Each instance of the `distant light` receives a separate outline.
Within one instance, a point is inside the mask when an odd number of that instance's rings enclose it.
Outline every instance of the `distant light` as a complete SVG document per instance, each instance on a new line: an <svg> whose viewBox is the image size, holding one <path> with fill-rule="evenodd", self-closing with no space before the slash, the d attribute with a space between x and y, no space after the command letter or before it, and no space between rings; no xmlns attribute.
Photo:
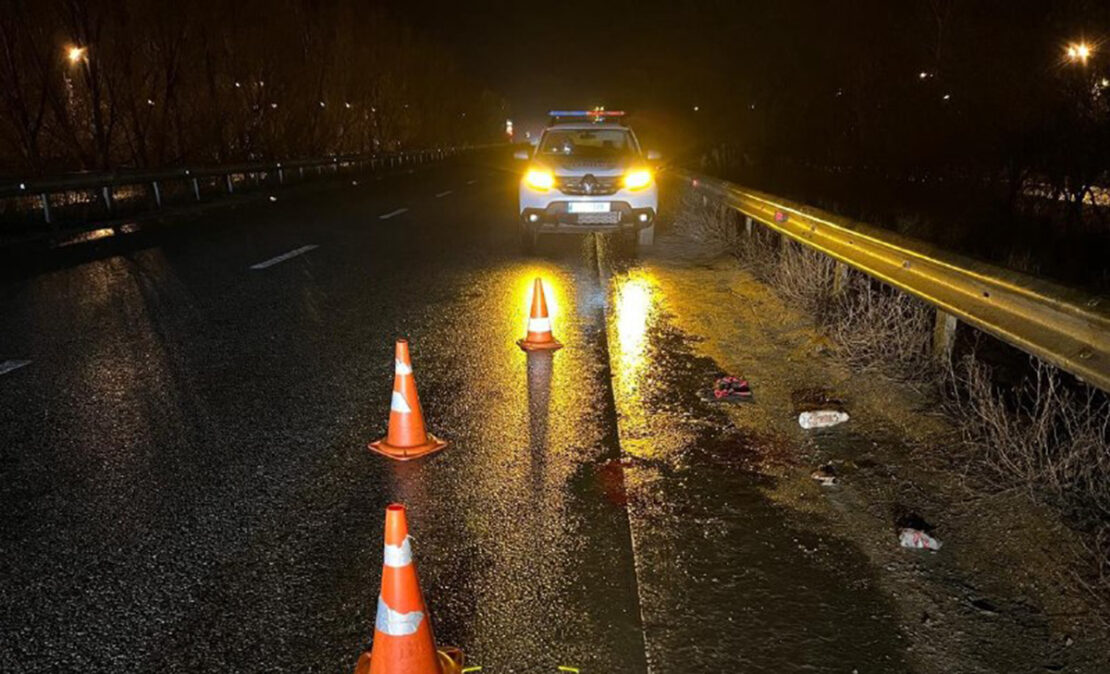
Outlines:
<svg viewBox="0 0 1110 674"><path fill-rule="evenodd" d="M265 86L265 82L260 80L258 84L259 84L260 87L264 87Z"/></svg>
<svg viewBox="0 0 1110 674"><path fill-rule="evenodd" d="M951 95L949 94L944 94L943 99L943 100L947 101L951 99Z"/></svg>
<svg viewBox="0 0 1110 674"><path fill-rule="evenodd" d="M147 102L148 106L154 106L155 104L153 100L148 98L146 102Z"/></svg>
<svg viewBox="0 0 1110 674"><path fill-rule="evenodd" d="M700 106L696 105L692 107L694 112L698 112L700 110Z"/></svg>
<svg viewBox="0 0 1110 674"><path fill-rule="evenodd" d="M925 79L929 77L929 73L925 71L921 71L919 74L919 79Z"/></svg>
<svg viewBox="0 0 1110 674"><path fill-rule="evenodd" d="M344 104L347 109L349 109L352 107L350 102L345 102L345 104Z"/></svg>
<svg viewBox="0 0 1110 674"><path fill-rule="evenodd" d="M1069 60L1073 62L1078 62L1086 65L1092 55L1094 50L1092 46L1082 41L1069 44L1066 49L1066 55Z"/></svg>
<svg viewBox="0 0 1110 674"><path fill-rule="evenodd" d="M319 101L319 106L322 108L326 107L325 102L323 101Z"/></svg>
<svg viewBox="0 0 1110 674"><path fill-rule="evenodd" d="M237 81L233 83L236 88L241 88L241 83Z"/></svg>
<svg viewBox="0 0 1110 674"><path fill-rule="evenodd" d="M83 47L72 46L67 51L67 57L70 62L74 64L84 59L87 54L87 49Z"/></svg>
<svg viewBox="0 0 1110 674"><path fill-rule="evenodd" d="M1110 79L1106 78L1102 78L1100 81L1100 86L1104 88L1110 87Z"/></svg>
<svg viewBox="0 0 1110 674"><path fill-rule="evenodd" d="M272 109L276 109L278 106L279 105L275 102L270 104L272 105L270 106Z"/></svg>

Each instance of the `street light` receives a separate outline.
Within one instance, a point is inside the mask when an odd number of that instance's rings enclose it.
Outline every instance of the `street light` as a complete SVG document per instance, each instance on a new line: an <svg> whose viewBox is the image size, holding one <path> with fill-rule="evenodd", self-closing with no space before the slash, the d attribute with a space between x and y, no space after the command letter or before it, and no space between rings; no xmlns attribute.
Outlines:
<svg viewBox="0 0 1110 674"><path fill-rule="evenodd" d="M1092 46L1082 41L1069 44L1066 49L1066 55L1069 61L1076 62L1086 65L1092 55L1094 50Z"/></svg>
<svg viewBox="0 0 1110 674"><path fill-rule="evenodd" d="M76 64L81 61L84 60L87 54L87 48L75 46L72 46L67 49L67 57L71 64Z"/></svg>

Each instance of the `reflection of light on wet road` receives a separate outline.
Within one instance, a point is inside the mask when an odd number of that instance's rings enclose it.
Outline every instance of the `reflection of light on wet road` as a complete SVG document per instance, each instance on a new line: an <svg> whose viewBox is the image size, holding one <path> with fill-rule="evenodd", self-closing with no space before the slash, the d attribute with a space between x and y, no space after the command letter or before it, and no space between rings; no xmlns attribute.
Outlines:
<svg viewBox="0 0 1110 674"><path fill-rule="evenodd" d="M615 358L614 389L618 402L618 408L624 416L621 425L621 435L624 449L634 455L643 455L646 443L643 448L641 440L649 436L648 410L643 399L641 388L649 363L647 349L649 341L648 328L659 303L658 286L648 273L638 270L626 276L614 279L614 306L612 329L616 332L614 342L618 352Z"/></svg>
<svg viewBox="0 0 1110 674"><path fill-rule="evenodd" d="M638 369L642 364L647 332L648 321L652 307L653 287L649 280L641 275L628 277L616 287L616 320L622 364L626 369Z"/></svg>

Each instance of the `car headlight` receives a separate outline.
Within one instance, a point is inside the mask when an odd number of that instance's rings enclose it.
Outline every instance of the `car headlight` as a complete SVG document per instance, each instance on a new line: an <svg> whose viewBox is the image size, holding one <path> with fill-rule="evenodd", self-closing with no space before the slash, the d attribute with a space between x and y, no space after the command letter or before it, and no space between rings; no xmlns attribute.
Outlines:
<svg viewBox="0 0 1110 674"><path fill-rule="evenodd" d="M651 171L644 169L636 169L626 173L624 177L624 186L628 189L635 190L644 188L651 184L653 177Z"/></svg>
<svg viewBox="0 0 1110 674"><path fill-rule="evenodd" d="M526 184L536 189L545 191L550 189L554 186L555 180L553 173L551 171L540 169L530 169L526 172L524 180Z"/></svg>

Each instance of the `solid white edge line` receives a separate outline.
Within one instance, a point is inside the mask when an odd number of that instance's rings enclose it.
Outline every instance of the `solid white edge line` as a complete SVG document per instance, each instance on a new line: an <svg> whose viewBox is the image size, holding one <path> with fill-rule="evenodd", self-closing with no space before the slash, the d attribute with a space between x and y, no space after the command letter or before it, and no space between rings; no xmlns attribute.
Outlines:
<svg viewBox="0 0 1110 674"><path fill-rule="evenodd" d="M389 219L396 216L406 212L410 209L407 208L400 208L393 211L379 216L379 219L384 220Z"/></svg>
<svg viewBox="0 0 1110 674"><path fill-rule="evenodd" d="M0 362L0 375L6 374L31 364L32 360L16 360L7 360Z"/></svg>
<svg viewBox="0 0 1110 674"><path fill-rule="evenodd" d="M251 266L250 269L255 270L259 270L264 269L305 253L319 247L315 244L309 244L301 247L278 256Z"/></svg>
<svg viewBox="0 0 1110 674"><path fill-rule="evenodd" d="M435 195L436 198L441 198L448 195L452 194L453 190L446 190Z"/></svg>

